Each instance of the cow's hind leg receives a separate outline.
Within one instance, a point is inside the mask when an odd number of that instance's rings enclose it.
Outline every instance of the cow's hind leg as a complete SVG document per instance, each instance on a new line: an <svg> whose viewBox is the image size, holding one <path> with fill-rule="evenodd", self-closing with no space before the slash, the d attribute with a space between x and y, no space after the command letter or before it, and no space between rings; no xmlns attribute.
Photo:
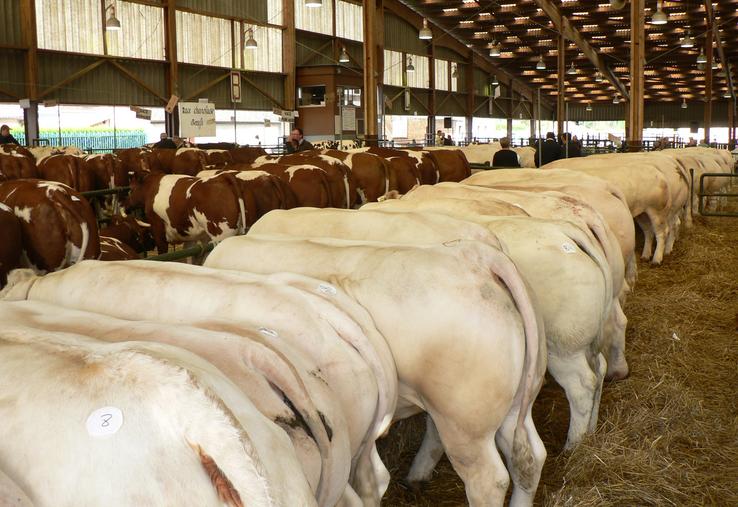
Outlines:
<svg viewBox="0 0 738 507"><path fill-rule="evenodd" d="M532 403L526 410L526 415L522 425L516 427L518 420L518 409L513 409L506 417L496 435L496 442L507 462L507 466L513 481L513 490L510 502L511 507L531 506L533 501L547 453L544 445L534 425L532 417Z"/></svg>
<svg viewBox="0 0 738 507"><path fill-rule="evenodd" d="M354 476L351 482L354 486L354 489L361 498L364 506L379 506L381 499L389 484L390 476L388 471L381 460L377 451L374 443L365 445L356 463L354 471Z"/></svg>
<svg viewBox="0 0 738 507"><path fill-rule="evenodd" d="M570 356L560 356L549 353L548 364L548 370L559 385L564 389L570 408L570 422L565 449L570 449L574 447L580 442L591 426L590 421L595 410L594 403L597 397L597 391L602 381L590 366L584 351L578 351Z"/></svg>
<svg viewBox="0 0 738 507"><path fill-rule="evenodd" d="M429 481L432 473L436 465L443 455L444 451L440 436L434 423L431 417L427 414L426 419L426 431L420 448L414 459L406 480L411 485Z"/></svg>
<svg viewBox="0 0 738 507"><path fill-rule="evenodd" d="M462 430L456 421L446 419L436 414L432 414L446 453L455 470L463 481L470 507L487 506L503 506L509 480L509 475L495 445L494 430L482 435L471 434Z"/></svg>
<svg viewBox="0 0 738 507"><path fill-rule="evenodd" d="M635 220L642 232L644 237L644 243L641 258L645 260L651 258L653 247L654 233L651 222L646 215L643 214L636 217Z"/></svg>

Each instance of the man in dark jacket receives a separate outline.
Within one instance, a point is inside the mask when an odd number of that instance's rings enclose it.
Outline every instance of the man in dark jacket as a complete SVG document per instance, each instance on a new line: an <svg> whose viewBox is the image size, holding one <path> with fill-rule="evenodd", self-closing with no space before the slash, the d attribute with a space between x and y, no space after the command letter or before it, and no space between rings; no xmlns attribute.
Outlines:
<svg viewBox="0 0 738 507"><path fill-rule="evenodd" d="M169 138L166 133L160 133L160 141L153 145L154 148L167 149L177 149L177 146L172 139Z"/></svg>
<svg viewBox="0 0 738 507"><path fill-rule="evenodd" d="M539 150L536 151L535 160L537 167L552 162L561 158L561 146L557 143L555 134L552 132L548 132L546 136L546 141L543 143L539 154Z"/></svg>
<svg viewBox="0 0 738 507"><path fill-rule="evenodd" d="M292 153L314 149L313 145L308 141L304 139L303 129L297 127L292 130L288 141L285 145L286 151L288 153Z"/></svg>
<svg viewBox="0 0 738 507"><path fill-rule="evenodd" d="M561 148L561 158L568 158L581 157L581 148L579 145L579 143L572 140L571 134L565 133L567 134L563 134L564 143Z"/></svg>
<svg viewBox="0 0 738 507"><path fill-rule="evenodd" d="M501 149L494 154L492 162L492 167L498 167L519 168L520 164L518 154L514 151L510 149L510 142L508 138L501 138L499 141Z"/></svg>
<svg viewBox="0 0 738 507"><path fill-rule="evenodd" d="M10 134L10 130L8 125L2 125L0 128L0 144L21 144Z"/></svg>

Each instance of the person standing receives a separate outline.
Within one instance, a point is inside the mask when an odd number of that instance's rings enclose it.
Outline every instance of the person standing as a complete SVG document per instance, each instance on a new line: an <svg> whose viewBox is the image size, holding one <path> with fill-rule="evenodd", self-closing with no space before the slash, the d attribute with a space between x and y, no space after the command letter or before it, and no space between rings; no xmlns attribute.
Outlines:
<svg viewBox="0 0 738 507"><path fill-rule="evenodd" d="M2 125L0 128L0 144L14 144L19 145L20 143L14 138L10 132L10 129L8 125Z"/></svg>
<svg viewBox="0 0 738 507"><path fill-rule="evenodd" d="M314 149L313 145L308 141L304 139L303 129L295 127L291 132L288 141L285 145L287 153L293 153L310 150Z"/></svg>
<svg viewBox="0 0 738 507"><path fill-rule="evenodd" d="M492 167L518 168L521 167L518 154L514 151L510 149L510 142L508 138L504 137L499 140L501 149L494 154L492 161Z"/></svg>
<svg viewBox="0 0 738 507"><path fill-rule="evenodd" d="M450 134L449 134L444 138L443 145L446 146L453 146L454 144L453 140Z"/></svg>
<svg viewBox="0 0 738 507"><path fill-rule="evenodd" d="M166 133L161 133L160 136L160 140L152 146L155 148L164 149L177 149L177 145L173 140L168 137Z"/></svg>
<svg viewBox="0 0 738 507"><path fill-rule="evenodd" d="M552 132L548 132L545 140L536 152L535 159L537 167L552 162L561 158L561 148L559 144L556 140L556 135Z"/></svg>

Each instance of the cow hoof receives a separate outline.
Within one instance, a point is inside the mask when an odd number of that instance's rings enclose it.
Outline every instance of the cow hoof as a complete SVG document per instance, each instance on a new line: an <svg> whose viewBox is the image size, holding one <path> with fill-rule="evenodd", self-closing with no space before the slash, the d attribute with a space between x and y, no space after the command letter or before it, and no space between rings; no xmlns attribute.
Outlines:
<svg viewBox="0 0 738 507"><path fill-rule="evenodd" d="M623 370L616 370L612 372L608 372L605 376L605 380L609 382L613 382L622 380L626 379L629 375L628 368Z"/></svg>
<svg viewBox="0 0 738 507"><path fill-rule="evenodd" d="M428 481L412 481L406 478L398 480L399 485L404 489L412 493L417 495L422 493Z"/></svg>

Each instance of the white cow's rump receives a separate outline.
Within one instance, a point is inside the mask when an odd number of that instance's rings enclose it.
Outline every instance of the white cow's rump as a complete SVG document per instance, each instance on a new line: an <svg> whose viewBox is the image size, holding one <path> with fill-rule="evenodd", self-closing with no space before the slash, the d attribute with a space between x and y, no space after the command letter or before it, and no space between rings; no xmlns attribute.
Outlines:
<svg viewBox="0 0 738 507"><path fill-rule="evenodd" d="M530 416L531 403L539 388L545 366L545 340L539 339L540 323L523 282L511 261L497 249L477 242L453 241L442 246L414 247L361 243L328 239L303 241L247 236L223 242L210 255L208 266L272 273L284 271L302 272L325 280L344 289L368 310L392 350L401 384L401 396L396 418L403 418L423 410L427 411L435 422L450 460L464 482L471 505L502 504L508 484L508 475L495 447L495 437L508 461L514 485L513 502L532 503L545 453Z"/></svg>
<svg viewBox="0 0 738 507"><path fill-rule="evenodd" d="M206 361L181 349L161 344L130 342L109 345L81 335L36 330L27 327L4 325L0 335L0 377L5 403L0 405L0 459L37 506L65 506L94 505L187 504L237 507L248 504L270 506L281 501L280 481L290 481L293 487L287 494L291 501L312 504L312 497L305 481L293 473L300 470L285 434L260 414L241 391ZM296 465L275 476L265 460ZM263 453L271 446L281 455L278 461ZM55 452L48 452L51 441Z"/></svg>

